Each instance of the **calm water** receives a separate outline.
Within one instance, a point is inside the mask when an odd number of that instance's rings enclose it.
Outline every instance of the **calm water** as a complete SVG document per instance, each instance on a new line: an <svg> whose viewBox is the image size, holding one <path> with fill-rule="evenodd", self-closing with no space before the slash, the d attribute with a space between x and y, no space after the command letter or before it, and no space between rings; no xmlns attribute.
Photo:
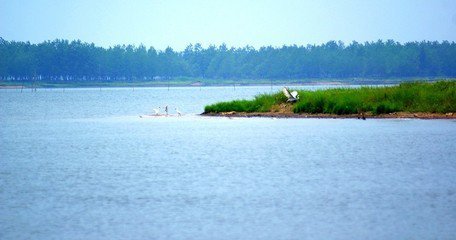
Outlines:
<svg viewBox="0 0 456 240"><path fill-rule="evenodd" d="M0 90L0 239L456 239L456 122L449 120L378 120L304 119L236 119L200 117L194 114L203 112L203 106L217 101L252 97L258 93L271 91L269 87L219 88L172 88L114 89L61 89L31 91ZM138 118L167 103L172 111L177 107L186 115L179 117Z"/></svg>

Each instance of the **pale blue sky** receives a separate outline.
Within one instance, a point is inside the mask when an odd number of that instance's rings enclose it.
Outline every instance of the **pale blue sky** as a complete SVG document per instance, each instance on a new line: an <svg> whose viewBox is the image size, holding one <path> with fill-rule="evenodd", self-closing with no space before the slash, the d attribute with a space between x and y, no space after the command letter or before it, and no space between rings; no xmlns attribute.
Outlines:
<svg viewBox="0 0 456 240"><path fill-rule="evenodd" d="M82 0L78 1L54 0L0 0L0 36L7 40L39 42L56 39L79 39L105 47L117 44L130 44L152 46L160 50L170 46L177 50L182 50L190 43L202 43L205 47L211 44L218 45L222 43L236 47L248 45L257 47L269 45L276 46L295 44L299 45L318 44L332 40L341 40L348 43L354 40L359 42L392 39L400 42L428 40L443 40L456 41L456 0L381 0L377 1L361 0L343 1L329 0L321 1L275 0L252 1L232 0L196 0L192 1L162 0L139 0L135 1L105 0Z"/></svg>

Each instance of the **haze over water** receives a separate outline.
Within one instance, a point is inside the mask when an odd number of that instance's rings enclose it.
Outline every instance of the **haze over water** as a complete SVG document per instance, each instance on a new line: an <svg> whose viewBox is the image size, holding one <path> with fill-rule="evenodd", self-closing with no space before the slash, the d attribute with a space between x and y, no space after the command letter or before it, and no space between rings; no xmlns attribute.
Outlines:
<svg viewBox="0 0 456 240"><path fill-rule="evenodd" d="M258 93L271 92L270 87L218 87L210 88L147 88L75 89L40 89L36 92L0 89L0 239L316 239L454 239L456 235L456 162L456 124L455 120L369 119L365 121L350 119L280 119L262 118L240 119L200 117L204 105L224 100L251 98ZM185 114L181 117L139 118L151 112L154 107L169 105L171 115L176 107Z"/></svg>

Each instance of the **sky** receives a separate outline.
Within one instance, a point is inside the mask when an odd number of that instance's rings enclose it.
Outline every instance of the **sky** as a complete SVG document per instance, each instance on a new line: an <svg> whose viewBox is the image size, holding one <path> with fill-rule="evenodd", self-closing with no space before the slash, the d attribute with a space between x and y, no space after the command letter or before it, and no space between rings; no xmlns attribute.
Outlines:
<svg viewBox="0 0 456 240"><path fill-rule="evenodd" d="M38 42L57 39L80 40L105 47L113 46L117 44L142 44L162 50L169 46L176 50L182 50L189 44L201 43L205 47L211 44L218 45L224 43L229 47L242 47L247 45L255 47L270 46L319 44L334 40L340 40L346 43L354 41L360 42L392 39L399 42L420 41L456 41L456 0L321 0L317 1L293 0L136 0L125 1L111 0L0 0L0 36L6 40Z"/></svg>

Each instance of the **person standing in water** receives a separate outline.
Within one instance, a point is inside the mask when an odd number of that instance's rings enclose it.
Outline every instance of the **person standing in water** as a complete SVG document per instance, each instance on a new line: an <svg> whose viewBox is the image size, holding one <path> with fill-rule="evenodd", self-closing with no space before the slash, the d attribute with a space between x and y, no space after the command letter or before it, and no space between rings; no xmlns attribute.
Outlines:
<svg viewBox="0 0 456 240"><path fill-rule="evenodd" d="M166 105L165 108L166 115L168 115L168 105Z"/></svg>

